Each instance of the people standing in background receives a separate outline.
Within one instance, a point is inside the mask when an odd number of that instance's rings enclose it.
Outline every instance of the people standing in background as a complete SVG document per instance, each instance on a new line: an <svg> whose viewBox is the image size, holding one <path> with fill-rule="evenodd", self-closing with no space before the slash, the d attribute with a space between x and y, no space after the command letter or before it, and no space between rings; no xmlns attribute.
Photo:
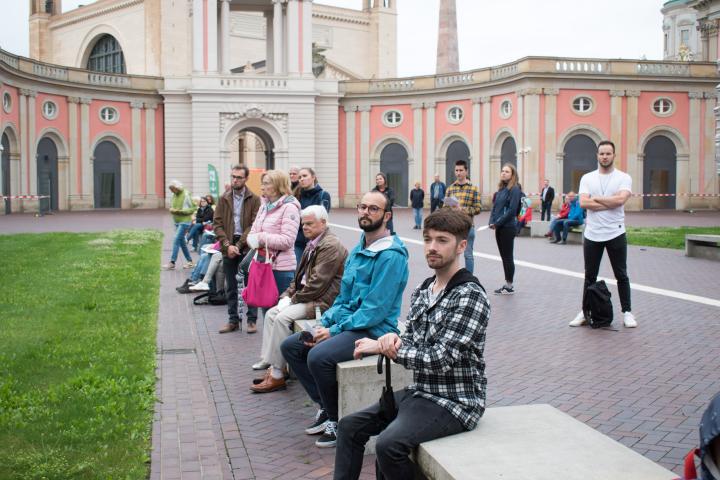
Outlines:
<svg viewBox="0 0 720 480"><path fill-rule="evenodd" d="M296 166L291 166L288 171L288 175L290 179L290 188L293 193L298 186L299 184L299 172L300 168Z"/></svg>
<svg viewBox="0 0 720 480"><path fill-rule="evenodd" d="M410 193L410 198L411 206L413 209L415 224L414 229L422 229L422 212L424 205L424 198L425 192L422 190L420 182L416 182L415 187Z"/></svg>
<svg viewBox="0 0 720 480"><path fill-rule="evenodd" d="M552 204L555 196L554 188L550 186L548 179L545 179L543 187L541 193L541 221L544 221L547 213L547 221L550 221L551 217Z"/></svg>
<svg viewBox="0 0 720 480"><path fill-rule="evenodd" d="M387 222L387 228L390 232L390 234L394 234L393 213L392 209L395 201L395 191L388 185L386 174L379 172L376 176L376 186L371 191L377 191L384 194L388 201L387 204L387 211L391 213L390 219Z"/></svg>
<svg viewBox="0 0 720 480"><path fill-rule="evenodd" d="M300 203L301 211L312 205L322 205L329 214L331 207L331 198L329 193L323 189L318 183L316 175L313 169L308 167L302 167L298 173L298 187L293 191L296 198ZM307 244L307 240L304 235L302 225L298 232L294 245L294 251L298 265Z"/></svg>
<svg viewBox="0 0 720 480"><path fill-rule="evenodd" d="M431 213L437 209L443 206L443 199L445 198L446 186L443 182L440 181L440 175L436 173L434 177L434 182L431 184L430 189L431 203L430 205Z"/></svg>
<svg viewBox="0 0 720 480"><path fill-rule="evenodd" d="M196 211L196 206L193 202L191 194L188 190L184 188L181 182L177 180L170 181L169 189L173 195L171 207L168 212L172 215L175 226L175 233L170 263L163 265L163 269L168 270L174 270L179 250L182 250L186 262L183 268L189 269L194 267L190 253L187 247L186 236L192 221L192 214Z"/></svg>
<svg viewBox="0 0 720 480"><path fill-rule="evenodd" d="M480 213L481 209L481 195L477 187L473 186L468 179L468 171L467 162L463 160L458 160L455 164L455 170L456 180L451 186L447 188L446 197L451 197L457 200L459 207L463 209L471 218L473 225L467 238L467 244L464 255L465 259L465 267L470 273L474 273L474 260L473 251L476 232L474 226L474 217Z"/></svg>
<svg viewBox="0 0 720 480"><path fill-rule="evenodd" d="M497 192L495 196L489 222L489 228L495 231L496 241L503 265L505 280L505 284L493 293L500 295L510 295L515 293L513 285L515 267L513 255L517 221L516 216L520 207L521 195L521 189L518 183L518 173L512 164L507 163L502 168Z"/></svg>

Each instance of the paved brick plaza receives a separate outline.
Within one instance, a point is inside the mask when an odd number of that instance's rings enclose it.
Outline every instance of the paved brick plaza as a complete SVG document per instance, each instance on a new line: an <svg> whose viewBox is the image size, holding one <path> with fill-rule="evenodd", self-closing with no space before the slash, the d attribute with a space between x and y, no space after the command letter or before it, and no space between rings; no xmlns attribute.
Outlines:
<svg viewBox="0 0 720 480"><path fill-rule="evenodd" d="M582 247L550 245L541 239L518 238L515 258L529 263L517 266L515 297L491 297L492 311L486 346L489 406L549 403L679 474L682 456L697 443L698 419L712 395L720 390L720 347L717 340L720 329L719 263L684 257L682 251L629 247L629 273L633 286L633 308L640 327L616 332L568 328L567 323L579 310L582 264ZM292 383L286 391L256 396L247 389L256 373L248 367L258 359L261 334L216 334L226 317L224 307L193 307L190 295L179 296L173 288L183 282L186 271L162 272L158 339L159 395L153 431L152 479L332 478L334 449L317 449L302 431L316 410L297 383ZM162 261L169 256L171 224L167 212L66 213L39 218L21 214L0 218L2 233L71 230L87 231L114 228L162 228L166 234ZM401 236L415 241L406 241L411 258L410 279L403 306L405 313L410 290L429 273L422 256L421 233L411 229L410 210L399 210L395 224ZM502 282L502 269L490 231L479 231L476 243L476 274L489 291ZM629 225L720 225L720 213L629 213ZM332 212L331 222L350 228L333 228L349 249L357 240L355 213L346 210ZM368 457L363 478L373 478L372 457ZM608 260L603 261L600 275L612 277ZM479 227L486 220L487 212L476 222ZM681 294L695 295L685 300Z"/></svg>

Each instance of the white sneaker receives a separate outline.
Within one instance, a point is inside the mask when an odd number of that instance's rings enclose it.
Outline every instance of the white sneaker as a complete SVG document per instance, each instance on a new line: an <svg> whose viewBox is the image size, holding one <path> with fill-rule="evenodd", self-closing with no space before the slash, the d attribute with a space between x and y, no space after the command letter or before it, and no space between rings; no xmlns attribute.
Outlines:
<svg viewBox="0 0 720 480"><path fill-rule="evenodd" d="M629 312L623 312L623 322L625 327L628 328L633 328L637 327L637 322L634 316L631 312L627 311Z"/></svg>
<svg viewBox="0 0 720 480"><path fill-rule="evenodd" d="M202 281L201 281L196 284L189 287L189 290L194 292L201 291L209 291L209 286L206 282Z"/></svg>
<svg viewBox="0 0 720 480"><path fill-rule="evenodd" d="M574 319L570 322L569 321L569 326L574 327L578 327L583 325L587 323L587 321L584 315L583 311L580 311Z"/></svg>

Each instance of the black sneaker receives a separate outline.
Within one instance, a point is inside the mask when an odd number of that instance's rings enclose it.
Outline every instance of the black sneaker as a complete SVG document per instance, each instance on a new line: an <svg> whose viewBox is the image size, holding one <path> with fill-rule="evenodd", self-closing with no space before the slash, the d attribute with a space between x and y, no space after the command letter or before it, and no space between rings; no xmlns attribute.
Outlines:
<svg viewBox="0 0 720 480"><path fill-rule="evenodd" d="M324 432L320 438L315 442L315 445L320 448L324 448L335 447L337 442L336 432L337 430L337 422L329 421L329 419L326 423L326 427Z"/></svg>
<svg viewBox="0 0 720 480"><path fill-rule="evenodd" d="M493 291L497 295L511 295L515 293L514 288L505 286L504 286L500 288Z"/></svg>
<svg viewBox="0 0 720 480"><path fill-rule="evenodd" d="M305 433L309 435L313 435L318 434L324 432L329 418L327 414L323 409L319 409L316 415L314 423L305 429Z"/></svg>
<svg viewBox="0 0 720 480"><path fill-rule="evenodd" d="M184 283L181 286L177 287L176 286L176 291L183 293L185 293L180 291L183 290L189 287L190 279L186 279Z"/></svg>

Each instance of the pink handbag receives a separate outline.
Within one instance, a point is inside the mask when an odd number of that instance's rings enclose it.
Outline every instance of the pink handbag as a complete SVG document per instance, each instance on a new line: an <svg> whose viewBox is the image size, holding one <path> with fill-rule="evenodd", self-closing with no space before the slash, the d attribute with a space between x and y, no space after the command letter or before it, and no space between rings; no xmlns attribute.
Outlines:
<svg viewBox="0 0 720 480"><path fill-rule="evenodd" d="M264 261L258 261L258 252L257 250L249 266L248 281L246 286L241 293L243 299L248 306L262 308L269 308L275 306L278 301L279 294L272 269L272 260L269 255L265 255Z"/></svg>

